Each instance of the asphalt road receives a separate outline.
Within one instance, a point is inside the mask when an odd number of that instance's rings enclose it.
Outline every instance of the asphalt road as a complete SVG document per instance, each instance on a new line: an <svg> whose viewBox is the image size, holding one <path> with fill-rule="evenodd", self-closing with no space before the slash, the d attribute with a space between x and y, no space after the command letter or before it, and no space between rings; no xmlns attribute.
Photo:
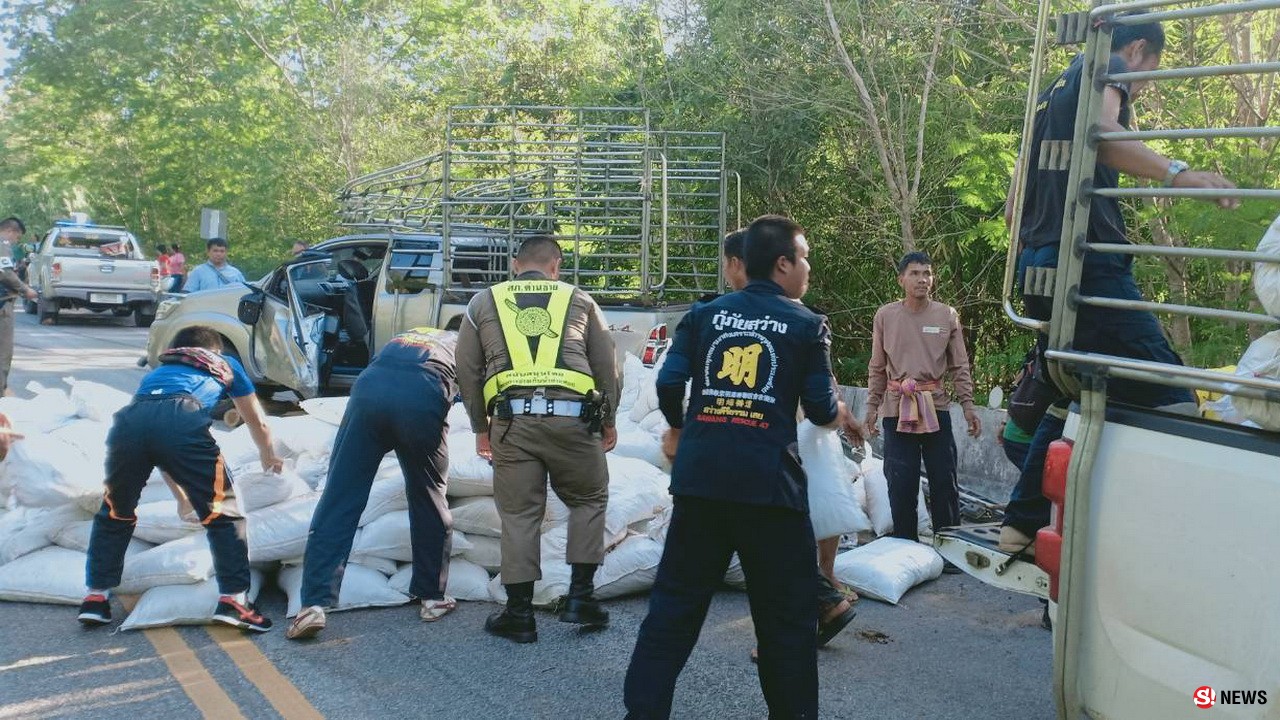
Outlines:
<svg viewBox="0 0 1280 720"><path fill-rule="evenodd" d="M66 717L184 718L198 716L269 718L331 717L336 718L621 718L621 682L647 601L639 597L607 603L614 622L604 633L584 634L540 612L538 644L519 646L487 636L480 626L497 605L464 602L456 613L432 625L421 623L413 606L331 614L329 628L316 643L293 644L283 638L284 597L269 581L260 605L278 624L276 631L244 641L236 634L200 628L126 633L81 630L71 607L14 603L0 604L0 719ZM855 623L819 654L823 718L897 719L1051 718L1051 635L1039 627L1040 605L1035 599L994 590L967 576L945 575L908 593L898 607L862 599ZM58 326L39 326L32 316L19 315L12 386L19 395L30 379L52 387L67 375L133 390L143 373L134 363L145 343L145 331L131 327L128 320L67 314ZM700 640L677 686L675 718L764 718L767 713L748 654L753 642L745 594L727 589L715 599ZM228 703L207 705L219 687Z"/></svg>

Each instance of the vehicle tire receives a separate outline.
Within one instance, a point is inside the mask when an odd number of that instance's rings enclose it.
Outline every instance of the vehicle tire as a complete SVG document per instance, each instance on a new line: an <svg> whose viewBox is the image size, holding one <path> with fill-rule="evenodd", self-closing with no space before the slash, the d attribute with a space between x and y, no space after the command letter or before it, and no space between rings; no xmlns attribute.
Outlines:
<svg viewBox="0 0 1280 720"><path fill-rule="evenodd" d="M148 314L144 308L140 306L133 311L134 323L136 327L142 328L146 328L151 326L155 319L154 309Z"/></svg>
<svg viewBox="0 0 1280 720"><path fill-rule="evenodd" d="M56 324L58 320L58 307L56 302L42 298L38 300L38 306L37 313L39 321L43 324Z"/></svg>
<svg viewBox="0 0 1280 720"><path fill-rule="evenodd" d="M36 315L38 311L38 306L36 301L30 300L25 300L24 303L24 309L26 313L32 315Z"/></svg>
<svg viewBox="0 0 1280 720"><path fill-rule="evenodd" d="M223 422L229 428L234 428L242 424L243 420L235 407L233 401L224 399L215 404L211 412L211 416L214 420Z"/></svg>

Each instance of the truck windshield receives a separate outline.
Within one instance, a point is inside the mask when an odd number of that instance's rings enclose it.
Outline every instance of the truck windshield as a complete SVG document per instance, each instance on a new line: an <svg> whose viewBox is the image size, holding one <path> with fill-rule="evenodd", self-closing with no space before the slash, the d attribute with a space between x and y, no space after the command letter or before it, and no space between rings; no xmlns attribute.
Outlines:
<svg viewBox="0 0 1280 720"><path fill-rule="evenodd" d="M53 246L59 251L70 251L76 254L97 255L112 257L130 257L133 252L133 244L129 237L116 233L109 233L76 231L72 233L65 232L58 235Z"/></svg>

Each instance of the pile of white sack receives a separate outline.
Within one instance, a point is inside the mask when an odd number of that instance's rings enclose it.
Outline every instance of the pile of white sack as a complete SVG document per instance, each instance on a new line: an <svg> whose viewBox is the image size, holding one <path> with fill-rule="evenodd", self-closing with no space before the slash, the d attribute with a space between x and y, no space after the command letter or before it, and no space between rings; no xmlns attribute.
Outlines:
<svg viewBox="0 0 1280 720"><path fill-rule="evenodd" d="M26 439L16 442L0 468L0 600L78 605L84 594L84 570L92 516L101 503L105 442L113 414L130 401L130 395L100 384L66 378L71 392L28 385L33 398L0 397L0 409ZM278 454L287 460L282 474L264 474L247 428L214 432L234 481L237 507L245 515L255 594L272 575L287 596L290 617L300 609L302 561L311 517L324 487L331 450L347 398L320 398L302 402L306 414L269 418ZM660 448L667 425L658 410L653 370L628 355L618 416L619 443L608 456L610 484L605 526L606 557L596 577L597 594L602 600L647 591L653 584L670 518L669 469ZM119 593L142 595L122 627L128 629L209 621L218 596L210 554L202 528L155 471L142 494ZM455 524L447 594L468 601L506 601L499 572L501 526L493 496L493 468L475 454L475 438L461 404L450 411L448 494ZM381 462L355 538L336 610L407 604L412 554L403 474L393 453ZM814 528L831 535L884 534L893 529L881 461L869 457L861 468L846 456L835 433L802 423L800 439L810 478L823 501L814 504ZM941 572L941 559L926 546L884 540L844 553L836 567L839 578L871 596L894 602L910 587ZM565 561L568 509L549 489L542 541L542 580L535 585L535 603L546 607L568 591L570 569ZM734 561L725 581L742 587L741 568ZM921 529L929 525L921 503Z"/></svg>

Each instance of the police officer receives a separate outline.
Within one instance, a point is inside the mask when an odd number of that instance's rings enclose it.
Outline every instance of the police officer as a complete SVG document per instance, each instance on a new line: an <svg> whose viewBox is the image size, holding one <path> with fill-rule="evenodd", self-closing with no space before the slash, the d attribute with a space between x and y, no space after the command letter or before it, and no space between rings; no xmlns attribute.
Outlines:
<svg viewBox="0 0 1280 720"><path fill-rule="evenodd" d="M547 475L553 490L570 510L566 559L572 565L570 590L558 619L592 628L607 626L609 617L594 598L594 574L604 555L604 523L609 481L605 453L617 443L614 415L619 389L614 344L599 306L584 292L558 280L563 253L553 237L541 235L524 240L514 261L515 279L480 292L470 302L460 332L457 353L459 386L476 436L477 454L493 459L495 501L502 522L501 575L509 598L505 610L487 618L486 631L524 644L538 639L531 606L535 581L540 579L540 530L545 511Z"/></svg>
<svg viewBox="0 0 1280 720"><path fill-rule="evenodd" d="M12 365L15 325L15 305L18 297L34 301L38 294L18 277L13 259L11 248L15 247L25 232L25 226L17 217L9 217L0 221L0 284L2 288L0 296L0 397L6 393L8 385L8 376Z"/></svg>
<svg viewBox="0 0 1280 720"><path fill-rule="evenodd" d="M808 516L806 480L797 452L796 413L798 404L816 425L842 425L856 436L861 430L836 396L831 378L828 331L823 318L795 302L807 289L809 266L803 229L788 217L763 216L748 227L745 255L749 284L742 290L693 307L681 322L657 381L660 408L671 427L664 440L664 452L674 456L672 487L674 509L647 616L642 624L624 686L628 718L667 718L670 714L675 682L695 644L711 600L736 550L743 565L759 648L759 675L771 718L816 718L818 705L816 544ZM686 381L692 379L692 392L687 413L683 409Z"/></svg>
<svg viewBox="0 0 1280 720"><path fill-rule="evenodd" d="M354 386L336 438L324 492L312 518L303 564L302 608L285 634L290 639L311 638L326 627L325 607L336 605L348 555L381 460L394 449L403 471L408 501L413 566L410 593L421 600L420 618L431 623L456 608L456 601L444 594L447 582L452 520L446 497L448 410L456 394L454 356L457 333L417 327L390 339L361 374Z"/></svg>

